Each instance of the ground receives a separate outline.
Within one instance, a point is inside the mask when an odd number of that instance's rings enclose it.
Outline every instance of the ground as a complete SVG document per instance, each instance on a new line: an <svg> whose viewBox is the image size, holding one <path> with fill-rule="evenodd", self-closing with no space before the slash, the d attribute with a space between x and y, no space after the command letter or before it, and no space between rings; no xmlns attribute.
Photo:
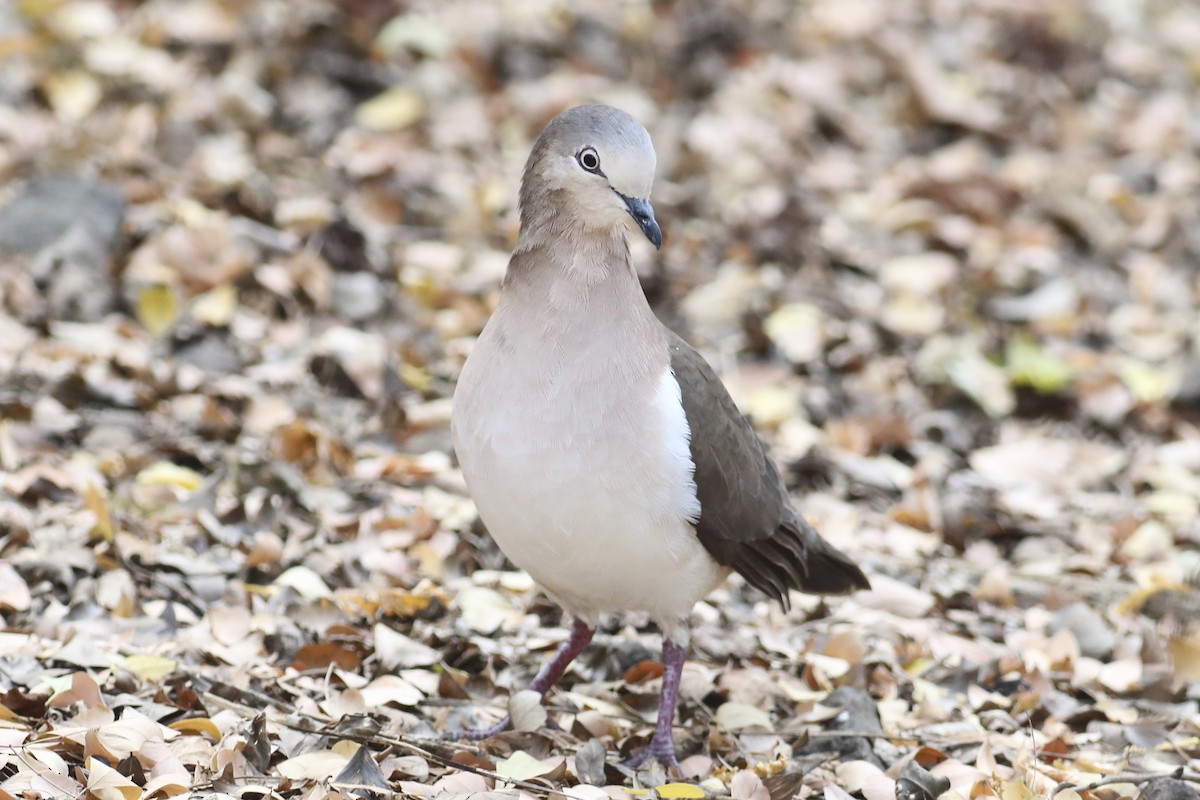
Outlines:
<svg viewBox="0 0 1200 800"><path fill-rule="evenodd" d="M1200 746L1200 552L1200 8L1187 0L1132 2L941 0L730 0L724 3L380 0L24 0L0 9L0 797L319 797L562 792L580 800L732 794L735 799L1058 798L1189 797ZM449 395L466 354L495 301L515 228L520 168L540 127L566 105L604 101L631 111L652 131L660 161L652 199L666 239L661 252L636 241L638 271L655 310L711 360L780 463L799 510L868 571L874 588L847 598L795 598L787 613L733 579L698 607L676 732L683 774L621 771L619 760L646 745L656 711L660 638L644 618L612 619L548 703L556 730L520 690L566 634L567 619L501 556L477 520L448 445ZM439 733L495 720L511 703L520 730L475 746L443 741Z"/></svg>

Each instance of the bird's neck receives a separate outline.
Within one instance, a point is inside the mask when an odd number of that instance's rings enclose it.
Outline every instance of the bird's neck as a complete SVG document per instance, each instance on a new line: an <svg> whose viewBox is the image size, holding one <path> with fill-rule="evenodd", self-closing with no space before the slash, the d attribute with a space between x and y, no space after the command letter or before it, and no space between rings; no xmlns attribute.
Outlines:
<svg viewBox="0 0 1200 800"><path fill-rule="evenodd" d="M616 283L626 288L635 288L640 296L641 292L632 261L625 227L605 228L589 227L561 218L543 225L523 225L505 279L505 288L514 282L530 279L538 281L567 281L582 292L594 287Z"/></svg>

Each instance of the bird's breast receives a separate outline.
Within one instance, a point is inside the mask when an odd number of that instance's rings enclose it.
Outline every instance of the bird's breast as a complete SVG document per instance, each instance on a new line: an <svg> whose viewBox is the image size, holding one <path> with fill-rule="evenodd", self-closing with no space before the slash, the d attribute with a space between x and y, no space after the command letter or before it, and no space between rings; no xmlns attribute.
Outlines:
<svg viewBox="0 0 1200 800"><path fill-rule="evenodd" d="M664 347L620 348L621 336L593 339L569 349L544 341L541 352L523 351L510 335L481 337L464 370L455 397L453 436L460 465L483 522L508 558L526 571L571 612L586 618L600 611L642 609L662 618L683 615L723 574L700 544L691 525L699 516L685 414Z"/></svg>

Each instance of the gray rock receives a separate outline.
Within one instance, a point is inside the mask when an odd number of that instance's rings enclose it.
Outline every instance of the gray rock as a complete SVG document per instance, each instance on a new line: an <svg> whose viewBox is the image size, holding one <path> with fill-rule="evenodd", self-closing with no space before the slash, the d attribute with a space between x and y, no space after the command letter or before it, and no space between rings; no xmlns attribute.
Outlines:
<svg viewBox="0 0 1200 800"><path fill-rule="evenodd" d="M242 360L235 347L221 336L213 334L204 336L197 340L190 341L179 346L174 355L180 361L191 364L209 373L216 374L225 374L237 372L242 368Z"/></svg>
<svg viewBox="0 0 1200 800"><path fill-rule="evenodd" d="M1084 603L1076 603L1058 610L1047 626L1052 634L1064 629L1070 630L1079 643L1082 655L1104 661L1111 654L1116 642L1116 637L1110 626L1099 613Z"/></svg>
<svg viewBox="0 0 1200 800"><path fill-rule="evenodd" d="M32 255L28 272L45 296L47 314L51 319L97 321L115 307L117 297L108 267L120 236L126 205L119 192L109 185L68 176L55 176L37 179L0 211L0 252Z"/></svg>
<svg viewBox="0 0 1200 800"><path fill-rule="evenodd" d="M992 300L988 305L992 315L1000 319L1015 321L1025 321L1056 317L1067 317L1075 314L1079 304L1079 292L1074 282L1064 278L1052 281L1025 295L1018 297L1003 297Z"/></svg>
<svg viewBox="0 0 1200 800"><path fill-rule="evenodd" d="M1174 778L1159 778L1146 783L1143 787L1139 796L1139 800L1200 800L1200 793L1190 783Z"/></svg>
<svg viewBox="0 0 1200 800"><path fill-rule="evenodd" d="M1004 513L999 509L996 490L979 474L970 470L959 470L949 475L941 488L939 495L941 510L943 539L949 544L959 550L965 549L968 544L979 539L996 537L1002 533Z"/></svg>
<svg viewBox="0 0 1200 800"><path fill-rule="evenodd" d="M829 732L847 731L847 735L814 739L796 753L801 756L822 753L836 754L842 761L865 760L882 768L885 764L874 751L872 739L857 734L882 734L883 730L873 698L863 690L850 687L840 687L829 694L822 704L829 706L840 706L842 710L825 726Z"/></svg>
<svg viewBox="0 0 1200 800"><path fill-rule="evenodd" d="M7 205L0 210L0 249L12 253L37 253L59 241L73 228L83 228L90 242L102 248L105 260L117 240L124 217L125 203L119 192L112 186L71 176L51 176L35 180Z"/></svg>
<svg viewBox="0 0 1200 800"><path fill-rule="evenodd" d="M387 299L387 295L380 279L371 272L351 272L349 273L335 273L334 278L332 296L332 304L335 314L342 319L351 322L362 322L378 316L384 309Z"/></svg>
<svg viewBox="0 0 1200 800"><path fill-rule="evenodd" d="M147 437L144 424L145 416L140 412L111 409L101 409L87 416L87 420L91 428L84 438L82 445L86 452L97 454L123 454L128 455L134 452L140 443L146 441Z"/></svg>
<svg viewBox="0 0 1200 800"><path fill-rule="evenodd" d="M1184 372L1179 384L1172 397L1173 404L1184 407L1200 408L1200 359L1194 359L1185 366Z"/></svg>
<svg viewBox="0 0 1200 800"><path fill-rule="evenodd" d="M904 767L897 781L895 792L896 800L933 800L949 790L950 786L950 780L943 776L936 776L926 770L914 760L910 760Z"/></svg>

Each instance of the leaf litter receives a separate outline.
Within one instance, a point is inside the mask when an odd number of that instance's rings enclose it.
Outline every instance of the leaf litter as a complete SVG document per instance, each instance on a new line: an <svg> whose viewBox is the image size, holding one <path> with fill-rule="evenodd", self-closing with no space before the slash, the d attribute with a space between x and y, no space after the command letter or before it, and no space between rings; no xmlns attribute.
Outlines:
<svg viewBox="0 0 1200 800"><path fill-rule="evenodd" d="M413 3L256 0L237 12L215 0L131 4L69 0L0 10L0 623L0 797L332 797L465 795L623 797L937 797L1082 800L1182 796L1200 772L1200 573L1199 239L1200 147L1196 125L1200 12L1180 0L1140 5L834 0L669 4ZM660 255L635 242L639 276L657 312L704 351L771 446L805 515L866 566L874 588L846 599L797 598L787 614L732 580L698 607L676 731L681 774L617 766L649 739L661 676L658 634L638 615L608 622L543 710L524 686L566 634L566 620L486 538L449 451L449 399L456 374L492 306L515 231L515 190L530 141L556 110L582 100L621 104L649 125L660 155L654 202L668 243ZM479 745L440 739L442 732L494 722L508 711L517 729Z"/></svg>

